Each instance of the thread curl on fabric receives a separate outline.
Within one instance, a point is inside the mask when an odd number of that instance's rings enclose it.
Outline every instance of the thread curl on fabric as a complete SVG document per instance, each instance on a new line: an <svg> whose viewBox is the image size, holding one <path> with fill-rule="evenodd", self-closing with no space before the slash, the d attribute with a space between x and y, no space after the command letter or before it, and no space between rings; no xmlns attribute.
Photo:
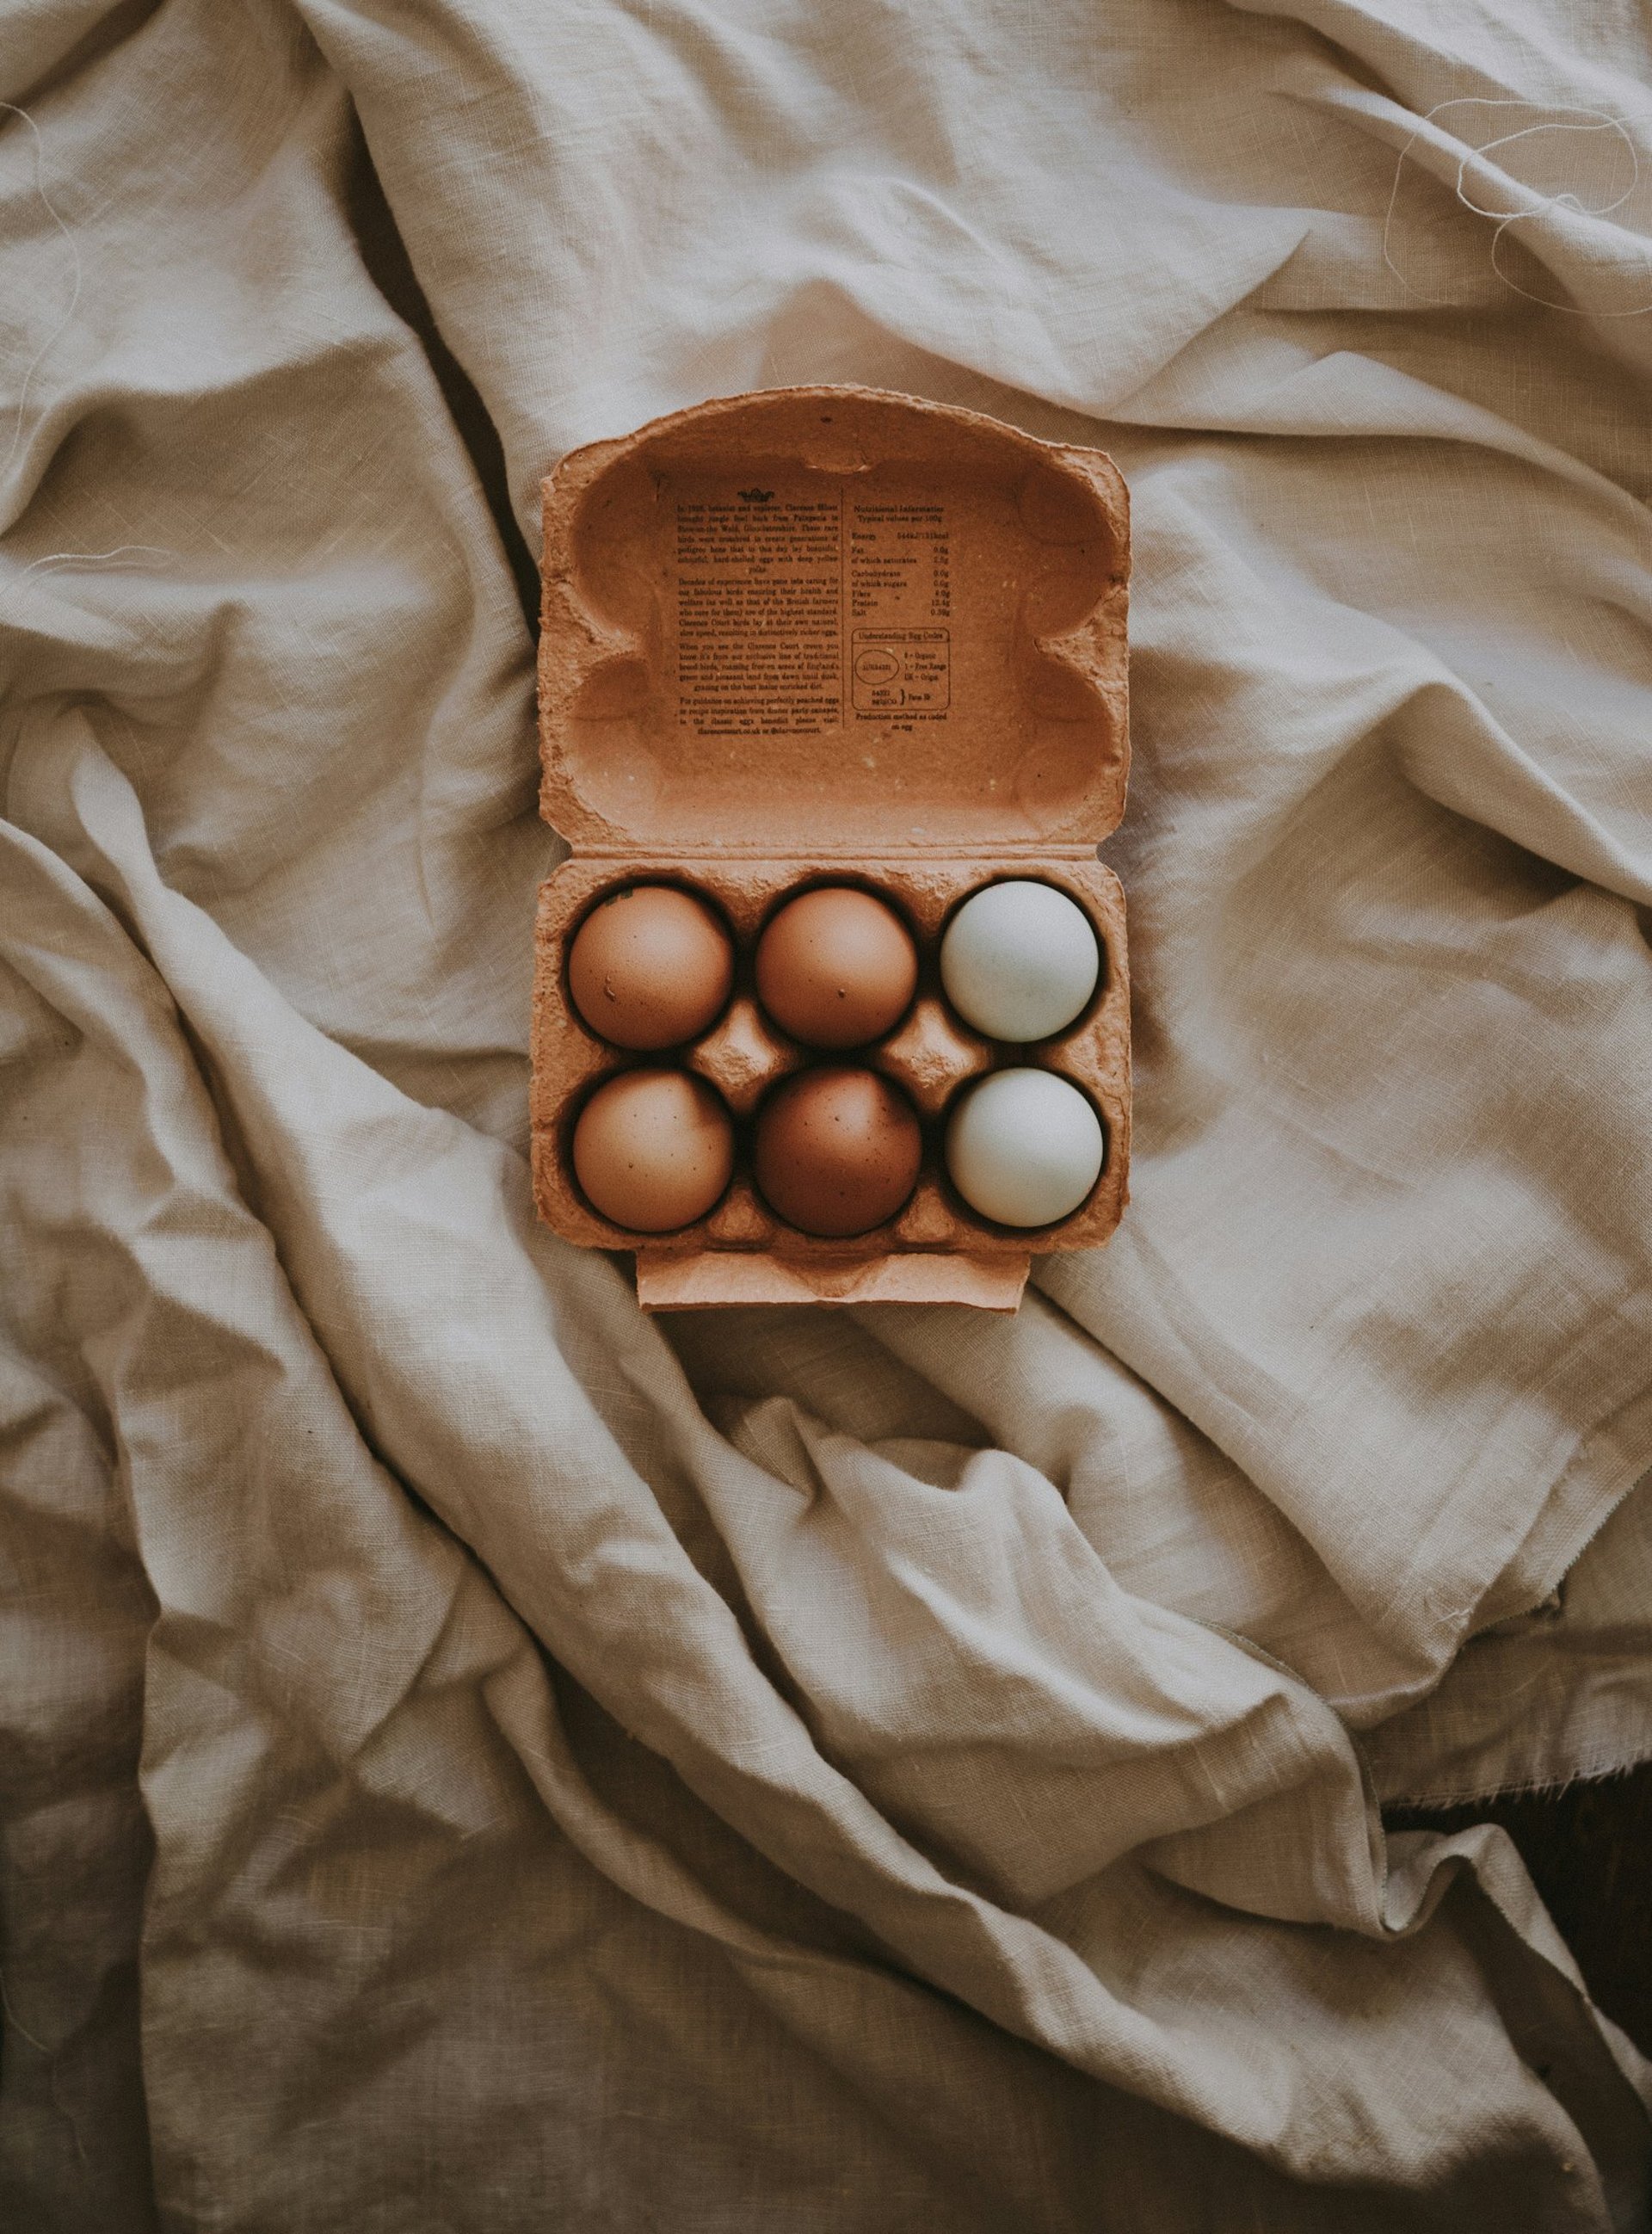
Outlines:
<svg viewBox="0 0 1652 2234"><path fill-rule="evenodd" d="M0 466L0 474L9 469L19 447L26 421L29 394L37 371L74 318L81 297L83 278L82 258L73 232L46 192L44 145L38 126L27 111L13 103L0 101L0 111L19 118L28 127L34 142L35 186L39 199L66 242L72 260L73 281L68 309L25 369L20 388L11 439Z"/></svg>
<svg viewBox="0 0 1652 2234"><path fill-rule="evenodd" d="M134 572L153 570L154 562L173 563L180 554L168 548L128 542L99 552L68 551L43 554L19 569L13 581L0 589L0 615L4 615L11 600L42 578L69 571L71 566L82 565L104 572Z"/></svg>
<svg viewBox="0 0 1652 2234"><path fill-rule="evenodd" d="M1511 291L1543 307L1578 317L1611 319L1644 316L1652 311L1652 299L1621 311L1584 309L1537 294L1512 278L1499 260L1499 245L1509 227L1559 209L1588 218L1606 218L1623 207L1635 193L1641 180L1641 160L1628 127L1629 120L1584 107L1470 95L1441 101L1427 111L1401 150L1384 218L1382 247L1383 263L1406 291L1424 300L1394 260L1390 245L1403 167L1424 127L1449 109L1467 107L1538 110L1539 121L1465 150L1459 161L1453 191L1465 209L1494 224L1490 255L1492 271ZM1471 166L1515 143L1551 131L1610 132L1620 140L1629 156L1631 176L1623 192L1608 201L1590 206L1569 189L1545 195L1503 170L1496 173L1505 185L1531 197L1527 206L1512 210L1489 209L1473 199L1465 183Z"/></svg>

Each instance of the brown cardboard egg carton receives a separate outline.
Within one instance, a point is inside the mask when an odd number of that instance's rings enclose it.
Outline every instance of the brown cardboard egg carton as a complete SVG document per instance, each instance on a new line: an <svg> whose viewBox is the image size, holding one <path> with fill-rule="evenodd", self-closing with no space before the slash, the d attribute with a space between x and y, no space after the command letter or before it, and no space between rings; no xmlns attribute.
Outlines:
<svg viewBox="0 0 1652 2234"><path fill-rule="evenodd" d="M540 890L533 1029L533 1170L539 1211L556 1232L584 1246L637 1250L638 1295L647 1308L763 1302L946 1301L1015 1309L1034 1251L1097 1246L1111 1235L1126 1200L1130 1117L1127 969L1122 892L1094 850L1122 815L1127 767L1127 503L1121 477L1101 452L1047 444L973 412L852 387L780 389L709 402L570 454L545 484L541 810L573 850ZM924 1158L916 1192L891 1223L849 1240L812 1238L780 1223L750 1181L749 1120L768 1087L812 1061L866 1062L906 1090L924 1121ZM700 1041L670 1055L635 1056L589 1031L566 995L566 950L592 905L617 887L655 881L692 890L722 914L736 944L735 990L723 1016ZM738 1148L732 1186L708 1216L670 1235L641 1237L592 1212L571 1173L571 1133L587 1094L606 1075L660 1061L679 1061L719 1088L735 1118ZM913 931L921 965L914 1004L891 1035L868 1049L828 1055L788 1041L755 1001L751 957L760 930L787 897L820 883L857 884L888 901ZM1087 911L1102 947L1102 974L1090 1006L1063 1034L1030 1047L989 1042L965 1027L941 996L937 946L952 910L985 884L1024 876L1055 885ZM1024 1062L1055 1069L1087 1094L1102 1120L1107 1155L1094 1192L1071 1217L1033 1233L983 1221L950 1187L940 1153L944 1115L961 1088L991 1069Z"/></svg>

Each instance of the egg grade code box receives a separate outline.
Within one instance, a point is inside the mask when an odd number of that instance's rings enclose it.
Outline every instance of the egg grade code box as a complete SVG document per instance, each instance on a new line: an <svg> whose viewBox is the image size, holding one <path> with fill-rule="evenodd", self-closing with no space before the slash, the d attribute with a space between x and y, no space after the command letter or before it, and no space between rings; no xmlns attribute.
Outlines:
<svg viewBox="0 0 1652 2234"><path fill-rule="evenodd" d="M1046 444L978 415L865 389L820 387L721 399L571 455L548 480L540 696L544 813L573 848L540 895L534 1001L533 1159L540 1214L570 1241L637 1251L639 1295L649 1306L754 1301L948 1300L1013 1309L1034 1250L1094 1246L1112 1231L1126 1202L1129 1131L1128 988L1122 893L1094 849L1122 813L1127 761L1127 508L1122 481L1103 454ZM591 908L618 890L653 882L692 893L725 926L731 958L727 1004L698 1035L646 1059L710 1087L730 1127L728 1184L704 1212L670 1231L642 1231L598 1213L574 1171L574 1136L596 1094L643 1057L604 1039L569 998L567 955ZM897 1211L859 1234L809 1233L779 1216L757 1181L758 1152L787 1083L831 1061L875 1075L911 1111L922 1144L916 1182ZM846 1054L802 1043L780 1027L758 995L754 958L767 927L792 897L819 885L858 887L889 906L907 929L916 957L916 990L905 1015L879 1038ZM1048 885L1083 911L1099 945L1096 992L1080 1017L1038 1043L993 1041L965 1022L940 983L940 949L953 914L983 885L1015 878ZM949 1127L983 1078L1015 1067L1046 1071L1081 1094L1103 1141L1099 1177L1077 1209L1035 1231L994 1223L964 1200L946 1161Z"/></svg>

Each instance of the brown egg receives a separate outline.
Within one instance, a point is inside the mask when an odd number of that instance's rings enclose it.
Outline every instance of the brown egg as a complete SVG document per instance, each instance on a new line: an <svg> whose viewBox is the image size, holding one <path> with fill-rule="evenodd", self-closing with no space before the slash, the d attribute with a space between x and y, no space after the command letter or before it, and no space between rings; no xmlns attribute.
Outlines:
<svg viewBox="0 0 1652 2234"><path fill-rule="evenodd" d="M578 1117L571 1144L576 1178L593 1209L616 1225L639 1232L668 1232L691 1223L712 1209L727 1187L733 1166L733 1126L728 1111L716 1093L703 1081L681 1070L651 1068L622 1073L597 1089Z"/></svg>
<svg viewBox="0 0 1652 2234"><path fill-rule="evenodd" d="M858 1067L830 1066L805 1071L786 1081L767 1101L758 1116L754 1159L757 1186L776 1213L802 1231L819 1236L845 1237L862 1233L896 1215L911 1194L920 1166L921 1139L917 1118L903 1094L875 1072Z"/></svg>
<svg viewBox="0 0 1652 2234"><path fill-rule="evenodd" d="M917 982L917 955L911 937L895 911L873 896L851 886L812 889L787 904L767 925L758 944L755 964L758 990L764 1006L782 1029L807 1045L834 1048L863 1045L891 1031L911 1003Z"/></svg>
<svg viewBox="0 0 1652 2234"><path fill-rule="evenodd" d="M705 1032L723 1009L733 979L731 940L719 918L705 903L671 885L645 885L624 888L599 902L580 927L569 952L568 972L571 997L580 1016L604 1039L627 1048L650 1051L681 1044Z"/></svg>

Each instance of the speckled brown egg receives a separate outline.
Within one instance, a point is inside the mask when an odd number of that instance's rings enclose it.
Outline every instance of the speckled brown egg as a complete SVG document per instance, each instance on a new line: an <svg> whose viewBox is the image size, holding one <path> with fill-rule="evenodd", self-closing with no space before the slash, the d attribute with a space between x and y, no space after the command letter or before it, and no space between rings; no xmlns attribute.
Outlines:
<svg viewBox="0 0 1652 2234"><path fill-rule="evenodd" d="M733 978L733 950L728 931L710 907L693 895L668 885L628 886L602 900L585 918L572 943L568 959L568 987L575 1009L592 1030L614 1045L650 1052L684 1043L707 1030L727 1003Z"/></svg>
<svg viewBox="0 0 1652 2234"><path fill-rule="evenodd" d="M912 938L898 915L874 896L854 887L831 886L807 891L786 905L767 925L758 944L755 963L758 992L766 1009L780 1029L806 1045L835 1049L864 1045L891 1031L911 1003L918 964Z"/></svg>
<svg viewBox="0 0 1652 2234"><path fill-rule="evenodd" d="M584 1106L572 1133L572 1159L578 1183L593 1209L617 1225L638 1232L665 1232L687 1225L712 1210L728 1184L733 1165L733 1126L728 1109L705 1081L676 1069L650 1068L623 1073L599 1087Z"/></svg>
<svg viewBox="0 0 1652 2234"><path fill-rule="evenodd" d="M836 1065L804 1071L784 1082L763 1105L757 1120L754 1160L756 1184L770 1205L786 1222L812 1235L839 1238L863 1233L896 1215L911 1196L917 1178L921 1154L921 1133L915 1112L898 1089L869 1068Z"/></svg>

